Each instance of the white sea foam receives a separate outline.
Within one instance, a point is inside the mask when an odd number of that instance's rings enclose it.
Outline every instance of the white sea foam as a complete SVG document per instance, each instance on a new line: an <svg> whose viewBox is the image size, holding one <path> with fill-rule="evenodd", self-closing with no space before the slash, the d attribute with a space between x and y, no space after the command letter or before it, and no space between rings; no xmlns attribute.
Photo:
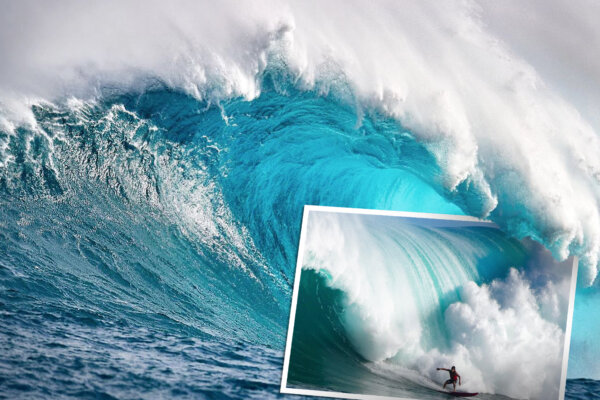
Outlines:
<svg viewBox="0 0 600 400"><path fill-rule="evenodd" d="M538 301L526 280L513 268L506 280L496 280L490 285L478 286L472 282L465 285L461 290L463 302L453 304L446 310L446 322L453 340L453 351L449 354L442 354L447 359L462 359L461 368L469 386L480 391L504 394L514 398L543 399L557 398L560 380L564 334L558 325L543 318Z"/></svg>
<svg viewBox="0 0 600 400"><path fill-rule="evenodd" d="M581 275L588 284L595 278L600 250L599 122L595 108L600 103L598 42L600 27L591 16L600 14L599 5L586 0L566 3L557 1L532 3L523 8L520 2L503 2L459 0L441 3L432 1L363 3L343 1L313 2L198 2L118 1L94 2L2 2L0 16L0 103L4 116L13 121L32 121L23 105L41 98L52 100L66 96L91 97L108 85L139 88L156 78L198 97L215 101L235 95L251 99L260 94L259 77L270 59L276 58L298 76L300 85L311 87L315 82L343 76L364 107L375 107L397 118L427 144L444 170L439 183L452 194L457 189L473 193L478 200L466 202L469 213L483 216L495 211L491 216L514 235L530 235L545 242L559 258L578 253L587 267Z"/></svg>

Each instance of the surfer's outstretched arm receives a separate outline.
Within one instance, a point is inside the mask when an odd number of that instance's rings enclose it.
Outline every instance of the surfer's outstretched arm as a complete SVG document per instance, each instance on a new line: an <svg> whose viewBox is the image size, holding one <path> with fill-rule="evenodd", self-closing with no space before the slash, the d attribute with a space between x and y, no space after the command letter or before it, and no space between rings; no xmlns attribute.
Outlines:
<svg viewBox="0 0 600 400"><path fill-rule="evenodd" d="M436 368L436 370L437 370L440 371L438 370L451 371L449 369L443 368Z"/></svg>

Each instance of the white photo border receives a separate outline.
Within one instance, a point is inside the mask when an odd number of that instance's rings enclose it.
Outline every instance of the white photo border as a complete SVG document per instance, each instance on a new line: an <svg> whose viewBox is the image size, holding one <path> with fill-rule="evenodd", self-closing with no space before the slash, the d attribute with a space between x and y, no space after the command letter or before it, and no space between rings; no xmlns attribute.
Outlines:
<svg viewBox="0 0 600 400"><path fill-rule="evenodd" d="M321 390L291 388L287 387L287 382L297 303L304 251L304 247L306 240L308 216L311 211L329 212L353 214L388 216L411 218L432 219L486 223L491 227L499 228L495 223L469 216L457 215L397 211L349 208L325 206L305 205L304 207L294 282L292 299L281 382L280 393L287 394L303 395L350 399L362 399L419 400L410 398L338 392ZM574 304L577 281L578 265L578 258L573 255L573 260L568 310L565 331L565 338L563 346L563 356L558 400L564 400L567 375Z"/></svg>

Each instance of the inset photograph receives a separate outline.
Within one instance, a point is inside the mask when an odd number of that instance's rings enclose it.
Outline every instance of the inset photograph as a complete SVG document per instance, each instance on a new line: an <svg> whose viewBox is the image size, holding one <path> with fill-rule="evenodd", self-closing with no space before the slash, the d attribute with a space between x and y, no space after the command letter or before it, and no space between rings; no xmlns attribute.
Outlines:
<svg viewBox="0 0 600 400"><path fill-rule="evenodd" d="M578 262L573 257L559 263L543 246L532 240L510 238L493 223L469 217L458 216L306 206L304 212L281 389L283 393L362 399L382 397L412 399L447 399L453 397L470 397L476 399L563 399L564 395L572 313Z"/></svg>

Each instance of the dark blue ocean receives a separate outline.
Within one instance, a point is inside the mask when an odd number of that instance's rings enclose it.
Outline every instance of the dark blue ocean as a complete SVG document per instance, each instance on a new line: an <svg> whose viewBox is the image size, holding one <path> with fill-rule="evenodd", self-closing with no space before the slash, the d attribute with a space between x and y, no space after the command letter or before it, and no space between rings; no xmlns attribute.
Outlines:
<svg viewBox="0 0 600 400"><path fill-rule="evenodd" d="M96 102L66 102L32 106L37 127L17 127L17 135L0 130L0 318L0 399L139 399L158 398L255 399L278 398L302 213L304 204L460 214L479 199L465 187L454 193L446 192L439 181L440 169L431 153L406 128L373 110L359 116L354 106L334 95L300 90L276 71L264 73L262 94L254 100L234 99L217 104L200 101L158 83L137 93L106 89ZM567 383L567 399L597 399L598 381L574 380Z"/></svg>
<svg viewBox="0 0 600 400"><path fill-rule="evenodd" d="M587 400L600 399L600 381L589 379L580 379L567 379L565 399L573 400Z"/></svg>

